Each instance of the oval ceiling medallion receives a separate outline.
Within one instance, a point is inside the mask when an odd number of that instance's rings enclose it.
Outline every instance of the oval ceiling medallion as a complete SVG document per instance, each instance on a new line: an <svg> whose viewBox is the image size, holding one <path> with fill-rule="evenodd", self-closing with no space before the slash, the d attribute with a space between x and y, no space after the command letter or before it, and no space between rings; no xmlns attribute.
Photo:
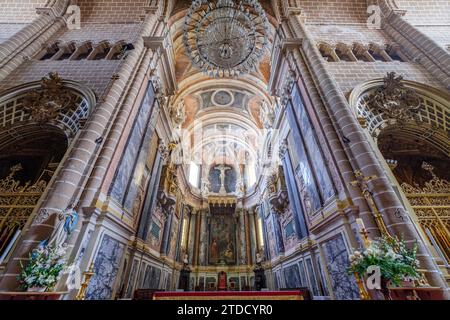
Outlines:
<svg viewBox="0 0 450 320"><path fill-rule="evenodd" d="M233 102L234 99L232 93L229 92L224 90L220 90L220 91L215 92L213 96L212 97L212 102L217 105L220 106L230 106L234 101Z"/></svg>

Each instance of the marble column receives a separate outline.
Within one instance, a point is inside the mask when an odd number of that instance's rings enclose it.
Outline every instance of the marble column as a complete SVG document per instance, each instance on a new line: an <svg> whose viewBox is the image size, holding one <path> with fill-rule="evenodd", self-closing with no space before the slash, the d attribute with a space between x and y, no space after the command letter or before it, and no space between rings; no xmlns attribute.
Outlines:
<svg viewBox="0 0 450 320"><path fill-rule="evenodd" d="M244 211L241 207L241 209L238 209L239 229L239 249L240 247L239 254L240 257L239 264L244 265L246 265L248 260L247 258L246 243L245 221L244 215Z"/></svg>
<svg viewBox="0 0 450 320"><path fill-rule="evenodd" d="M163 236L161 246L161 254L166 255L168 254L168 249L169 249L171 233L173 217L173 209L169 208L164 208L165 213L164 213L166 216L166 220L164 224Z"/></svg>
<svg viewBox="0 0 450 320"><path fill-rule="evenodd" d="M187 242L187 249L190 262L190 263L194 264L195 262L194 258L195 242L196 233L195 235L196 229L196 223L197 215L195 211L189 213L189 236Z"/></svg>
<svg viewBox="0 0 450 320"><path fill-rule="evenodd" d="M248 265L251 265L252 263L251 248L251 239L249 227L249 218L247 213L245 209L244 208L243 213L245 228L245 233L246 253L246 261Z"/></svg>
<svg viewBox="0 0 450 320"><path fill-rule="evenodd" d="M206 260L208 245L208 230L207 225L208 213L206 210L202 210L201 215L200 233L199 256L198 263L201 267L206 265L207 258Z"/></svg>
<svg viewBox="0 0 450 320"><path fill-rule="evenodd" d="M255 225L255 219L253 210L249 210L248 213L249 220L250 238L251 243L250 247L251 251L251 264L253 264L255 259L257 247L257 243Z"/></svg>
<svg viewBox="0 0 450 320"><path fill-rule="evenodd" d="M262 221L263 232L264 246L264 254L267 259L269 259L274 258L270 256L270 250L269 246L270 246L268 239L268 234L265 217L266 215L266 207L264 202L262 202L259 208L260 214Z"/></svg>
<svg viewBox="0 0 450 320"><path fill-rule="evenodd" d="M202 214L202 210L198 210L196 213L195 220L196 218L195 227L195 243L194 247L193 264L198 266L199 262L199 258L200 242L200 238L201 226L203 217Z"/></svg>
<svg viewBox="0 0 450 320"><path fill-rule="evenodd" d="M181 249L183 245L182 240L183 228L184 228L186 205L183 204L181 208L180 218L179 227L177 231L179 235L178 240L176 243L176 248L175 261L181 262L179 261L183 260L181 258Z"/></svg>
<svg viewBox="0 0 450 320"><path fill-rule="evenodd" d="M285 250L284 243L282 235L282 231L279 219L278 218L277 213L272 211L271 214L273 224L274 228L275 238L276 243L277 255L283 254Z"/></svg>

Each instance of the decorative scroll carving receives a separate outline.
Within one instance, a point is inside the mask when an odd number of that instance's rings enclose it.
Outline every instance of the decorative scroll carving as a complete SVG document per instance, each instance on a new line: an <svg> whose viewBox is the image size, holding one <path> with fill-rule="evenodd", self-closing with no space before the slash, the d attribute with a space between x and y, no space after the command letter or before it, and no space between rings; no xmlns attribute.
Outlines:
<svg viewBox="0 0 450 320"><path fill-rule="evenodd" d="M242 177L238 179L237 178L236 187L236 194L239 196L244 196L246 194L247 190L245 183L243 178Z"/></svg>
<svg viewBox="0 0 450 320"><path fill-rule="evenodd" d="M183 124L186 119L185 107L184 100L182 100L176 105L172 105L169 111L169 114L174 123L179 126L179 125Z"/></svg>
<svg viewBox="0 0 450 320"><path fill-rule="evenodd" d="M275 112L268 102L264 100L261 104L260 113L260 120L264 127L264 128L269 129L273 127L275 119Z"/></svg>
<svg viewBox="0 0 450 320"><path fill-rule="evenodd" d="M268 176L266 180L266 190L269 195L269 197L272 195L276 194L278 189L278 171L277 169L273 169L271 173Z"/></svg>
<svg viewBox="0 0 450 320"><path fill-rule="evenodd" d="M384 79L384 85L369 96L368 106L389 118L401 122L413 120L417 118L417 114L420 108L421 104L420 98L413 90L409 89L404 85L402 76L397 77L395 72L390 72Z"/></svg>
<svg viewBox="0 0 450 320"><path fill-rule="evenodd" d="M284 184L284 178L282 174L276 167L267 178L266 183L266 190L268 195L268 199L272 210L278 214L283 215L287 210L289 206L289 200L287 191Z"/></svg>
<svg viewBox="0 0 450 320"><path fill-rule="evenodd" d="M167 164L170 158L170 153L167 146L162 142L161 142L158 147L158 149L161 155L161 158L164 164Z"/></svg>
<svg viewBox="0 0 450 320"><path fill-rule="evenodd" d="M160 105L165 105L165 104L167 100L167 95L161 83L161 78L157 75L153 74L151 77L151 81L154 89L156 99L157 99ZM154 70L153 73L155 72Z"/></svg>
<svg viewBox="0 0 450 320"><path fill-rule="evenodd" d="M288 194L286 190L280 190L277 194L270 198L269 201L270 204L272 209L277 213L281 215L285 214L287 210L289 207L289 199Z"/></svg>
<svg viewBox="0 0 450 320"><path fill-rule="evenodd" d="M290 99L296 80L296 74L294 71L290 70L287 75L286 79L281 90L280 94L281 102L282 106L286 106Z"/></svg>
<svg viewBox="0 0 450 320"><path fill-rule="evenodd" d="M23 102L24 108L31 116L31 120L41 124L46 123L57 118L60 112L62 112L77 108L77 96L73 94L70 89L64 88L63 81L57 73L49 73L48 77L41 78L41 88L39 89L33 90L25 95Z"/></svg>
<svg viewBox="0 0 450 320"><path fill-rule="evenodd" d="M16 173L23 170L22 164L18 164L10 168L10 172L8 176L0 181L0 193L6 193L29 192L34 192L34 193L38 192L43 193L47 185L46 181L41 180L32 185L28 182L23 186L21 186L21 182L17 180L13 180Z"/></svg>
<svg viewBox="0 0 450 320"><path fill-rule="evenodd" d="M288 144L286 140L285 140L280 144L279 149L279 158L283 161L286 156L287 151L288 153Z"/></svg>
<svg viewBox="0 0 450 320"><path fill-rule="evenodd" d="M158 204L161 208L162 210L164 220L165 219L175 210L176 198L166 194L165 192L160 192L158 195Z"/></svg>
<svg viewBox="0 0 450 320"><path fill-rule="evenodd" d="M0 192L17 192L19 188L20 184L20 181L18 181L14 180L14 178L15 174L23 169L21 164L19 164L12 167L11 167L9 175L5 178L1 180L0 181Z"/></svg>

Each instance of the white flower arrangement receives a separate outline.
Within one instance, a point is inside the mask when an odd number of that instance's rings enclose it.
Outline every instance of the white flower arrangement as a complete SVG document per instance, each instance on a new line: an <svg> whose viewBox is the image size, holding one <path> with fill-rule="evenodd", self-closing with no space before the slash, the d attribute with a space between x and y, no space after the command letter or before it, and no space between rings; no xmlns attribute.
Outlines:
<svg viewBox="0 0 450 320"><path fill-rule="evenodd" d="M412 249L408 249L404 241L397 238L381 238L371 242L370 246L362 252L357 250L349 256L350 264L348 271L350 275L356 273L363 278L370 266L379 266L381 271L381 276L385 279L391 281L391 283L398 286L402 281L409 280L416 280L420 278L419 271L419 262L416 258L417 248L416 244Z"/></svg>
<svg viewBox="0 0 450 320"><path fill-rule="evenodd" d="M66 267L65 254L66 256L66 248L64 247L55 248L47 245L40 245L38 248L33 250L29 256L29 263L24 267L21 262L22 270L18 277L21 288L25 289L36 288L45 288L46 291L52 291Z"/></svg>

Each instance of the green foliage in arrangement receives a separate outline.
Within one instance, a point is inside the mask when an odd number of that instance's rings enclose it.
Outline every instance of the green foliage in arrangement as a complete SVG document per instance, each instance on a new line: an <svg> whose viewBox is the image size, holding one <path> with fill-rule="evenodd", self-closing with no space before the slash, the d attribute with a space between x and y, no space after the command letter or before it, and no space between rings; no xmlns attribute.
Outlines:
<svg viewBox="0 0 450 320"><path fill-rule="evenodd" d="M381 277L391 282L394 286L399 286L403 280L415 280L420 278L419 270L419 262L416 257L417 253L417 243L410 250L406 245L405 241L401 239L389 237L384 237L376 240L372 241L370 246L366 249L362 251L354 251L350 258L351 265L348 269L349 274L353 274L357 273L359 276L364 277L367 271L370 266L376 266L380 267Z"/></svg>

